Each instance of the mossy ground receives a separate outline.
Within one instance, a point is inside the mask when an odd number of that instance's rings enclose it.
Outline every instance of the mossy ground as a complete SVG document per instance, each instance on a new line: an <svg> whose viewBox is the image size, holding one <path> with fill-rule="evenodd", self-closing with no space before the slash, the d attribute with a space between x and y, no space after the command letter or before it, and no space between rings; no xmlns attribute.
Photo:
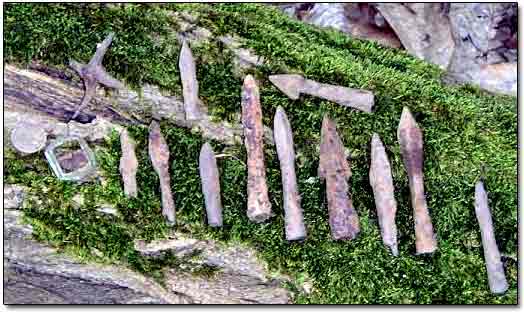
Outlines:
<svg viewBox="0 0 524 312"><path fill-rule="evenodd" d="M246 181L245 152L242 146L227 147L212 141L215 151L236 156L219 158L225 227L217 230L205 226L205 213L198 172L198 152L204 140L198 135L163 121L162 129L170 147L172 186L177 208L178 229L199 237L209 237L225 241L242 241L254 246L274 270L288 273L298 280L311 278L317 291L308 296L297 295L296 303L517 303L517 263L509 259L517 254L517 109L515 98L488 94L470 86L448 87L441 84L439 69L397 50L383 48L371 42L355 40L337 32L323 30L292 20L273 8L254 4L189 4L111 6L107 4L5 4L5 62L22 64L35 60L63 69L69 58L88 61L97 43L112 29L117 35L103 62L110 73L134 86L148 82L179 95L178 56L179 46L171 32L176 26L169 12L184 10L198 16L198 23L216 34L235 34L244 39L243 44L265 58L265 64L251 71L260 83L264 123L270 126L277 105L284 106L292 125L297 155L297 175L309 238L303 244L291 244L285 241L279 164L274 146L266 146L267 178L275 216L268 223L252 224L246 217ZM45 203L25 205L24 211L28 221L35 225L35 235L91 261L93 247L103 254L103 260L128 264L139 271L161 278L161 267L178 263L172 257L160 262L142 258L133 249L132 240L136 238L151 239L164 237L169 229L161 218L159 184L147 155L147 127L130 127L130 133L136 139L140 166L137 177L140 192L137 200L124 197L118 170L120 146L116 135L100 146L96 157L107 181L80 185L55 180L41 153L23 158L5 150L4 182L27 184ZM330 238L324 187L317 176L320 126L325 113L335 119L345 146L350 150L352 165L351 193L362 227L360 236L351 242L333 242ZM440 249L432 256L414 256L415 237L407 177L401 160L396 131L403 106L409 107L424 132L425 161L424 166L427 199ZM233 74L230 54L213 41L195 49L202 98L218 118L231 119L240 112L240 91L242 79ZM390 158L398 203L397 222L399 233L400 257L391 257L381 242L373 196L368 177L370 155L369 144L373 131L381 136ZM317 81L373 90L376 101L376 111L371 114L350 110L308 95L296 101L289 100L268 81L267 76L285 70L301 73ZM511 257L504 263L510 288L504 296L494 296L489 293L478 224L474 212L474 184L482 175L485 180L495 224L497 241L502 254ZM95 211L102 201L115 205L122 217L109 217ZM72 204L72 197L78 192L84 193L86 200L79 208Z"/></svg>

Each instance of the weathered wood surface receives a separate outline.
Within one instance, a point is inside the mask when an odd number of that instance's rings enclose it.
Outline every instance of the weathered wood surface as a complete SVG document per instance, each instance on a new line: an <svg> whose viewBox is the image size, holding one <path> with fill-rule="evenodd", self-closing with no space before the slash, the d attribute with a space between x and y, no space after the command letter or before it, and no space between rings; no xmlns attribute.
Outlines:
<svg viewBox="0 0 524 312"><path fill-rule="evenodd" d="M184 104L179 97L165 94L156 87L149 85L143 85L140 93L127 88L122 89L111 94L106 94L100 87L90 102L79 114L75 120L81 123L90 123L98 116L117 124L139 124L148 125L153 117L157 119L166 119L178 126L188 128L198 129L204 137L217 140L227 144L240 144L242 140L242 125L211 121L210 116L203 114L198 121L188 121L185 117ZM69 80L57 78L63 74L55 70L46 70L50 72L56 72L52 76L39 71L19 68L6 63L4 70L4 109L20 110L29 109L44 113L63 122L69 121L83 98L84 92L81 84ZM272 144L272 138L265 143Z"/></svg>

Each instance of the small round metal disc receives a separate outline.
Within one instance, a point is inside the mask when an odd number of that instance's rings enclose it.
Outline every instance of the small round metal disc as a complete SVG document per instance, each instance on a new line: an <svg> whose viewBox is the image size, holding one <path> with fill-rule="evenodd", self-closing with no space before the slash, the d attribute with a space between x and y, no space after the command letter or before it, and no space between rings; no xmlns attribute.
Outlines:
<svg viewBox="0 0 524 312"><path fill-rule="evenodd" d="M13 130L11 134L11 141L14 147L21 152L29 154L37 152L44 148L46 143L47 137L46 132L43 127L38 125L39 124L24 122L19 122Z"/></svg>

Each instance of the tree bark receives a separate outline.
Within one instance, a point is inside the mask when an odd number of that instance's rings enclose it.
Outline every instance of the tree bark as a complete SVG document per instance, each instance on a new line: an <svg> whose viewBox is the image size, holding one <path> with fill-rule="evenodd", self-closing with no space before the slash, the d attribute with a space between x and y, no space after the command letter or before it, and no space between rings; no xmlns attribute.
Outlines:
<svg viewBox="0 0 524 312"><path fill-rule="evenodd" d="M82 123L90 123L98 116L103 117L113 123L122 125L139 124L148 125L152 119L165 119L180 127L191 128L196 128L202 133L203 137L217 140L227 144L241 144L242 130L241 124L232 125L226 122L214 122L209 115L203 115L199 121L188 121L185 117L184 105L181 99L175 96L165 95L155 86L143 85L141 94L127 88L111 94L106 94L102 89L98 89L96 94L92 100L78 116L77 120ZM19 110L35 110L47 114L60 121L67 122L73 115L82 98L84 91L81 85L40 72L20 68L6 64L4 72L4 109Z"/></svg>

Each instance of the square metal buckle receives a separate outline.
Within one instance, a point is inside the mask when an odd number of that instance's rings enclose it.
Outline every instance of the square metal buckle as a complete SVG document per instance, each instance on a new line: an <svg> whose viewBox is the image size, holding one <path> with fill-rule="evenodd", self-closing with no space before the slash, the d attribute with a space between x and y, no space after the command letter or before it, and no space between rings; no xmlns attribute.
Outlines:
<svg viewBox="0 0 524 312"><path fill-rule="evenodd" d="M76 136L69 136L65 137L60 137L50 142L45 151L45 155L54 173L60 180L71 181L84 181L96 172L96 159L94 153L83 138ZM70 142L74 142L77 141L82 151L85 155L87 159L87 164L84 166L74 171L68 173L61 167L56 154L56 148Z"/></svg>

